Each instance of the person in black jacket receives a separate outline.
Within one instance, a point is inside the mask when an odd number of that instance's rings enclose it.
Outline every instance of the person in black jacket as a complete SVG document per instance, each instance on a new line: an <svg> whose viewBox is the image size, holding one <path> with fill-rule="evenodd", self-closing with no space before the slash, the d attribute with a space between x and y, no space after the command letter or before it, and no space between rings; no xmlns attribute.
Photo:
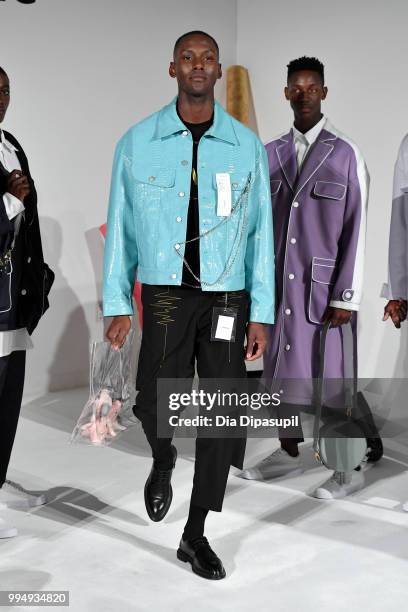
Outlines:
<svg viewBox="0 0 408 612"><path fill-rule="evenodd" d="M19 506L28 507L45 503L45 497L28 495L24 489L6 478L20 411L24 386L26 350L33 346L30 337L42 315L48 307L47 295L55 276L44 262L37 208L37 196L25 153L17 140L9 133L0 129L0 504L7 506ZM0 67L0 125L4 119L10 100L10 83L6 72ZM10 526L0 515L0 538L17 536L17 530Z"/></svg>

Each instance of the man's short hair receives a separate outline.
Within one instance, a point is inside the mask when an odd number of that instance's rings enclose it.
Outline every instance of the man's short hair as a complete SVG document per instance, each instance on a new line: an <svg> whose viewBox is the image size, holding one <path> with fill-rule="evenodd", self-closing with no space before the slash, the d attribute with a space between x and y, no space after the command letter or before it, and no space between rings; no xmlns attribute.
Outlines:
<svg viewBox="0 0 408 612"><path fill-rule="evenodd" d="M0 75L6 76L8 79L8 76L5 70L0 66Z"/></svg>
<svg viewBox="0 0 408 612"><path fill-rule="evenodd" d="M321 79L323 86L324 84L324 65L317 58L304 56L303 57L293 60L287 65L288 70L287 75L288 82L291 75L296 72L305 70L317 72Z"/></svg>
<svg viewBox="0 0 408 612"><path fill-rule="evenodd" d="M214 38L206 32L198 30L194 30L186 33L180 36L176 41L174 46L173 55L174 56L182 40L193 35L199 35L204 36L210 39L214 45L217 51L218 56L219 54L219 48L218 44Z"/></svg>

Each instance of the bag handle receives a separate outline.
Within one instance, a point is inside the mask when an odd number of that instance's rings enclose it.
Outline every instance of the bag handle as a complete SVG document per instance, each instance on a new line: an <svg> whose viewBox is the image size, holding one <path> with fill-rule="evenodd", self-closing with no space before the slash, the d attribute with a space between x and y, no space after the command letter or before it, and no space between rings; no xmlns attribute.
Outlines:
<svg viewBox="0 0 408 612"><path fill-rule="evenodd" d="M343 380L345 397L346 414L350 418L353 411L355 412L357 407L357 392L358 388L357 371L357 342L352 330L351 322L340 327L340 331L342 338L343 350L344 376ZM313 445L316 460L320 462L319 436L321 413L322 413L324 378L325 356L327 334L331 326L330 322L326 322L320 332L319 355L319 370L315 400L314 440ZM345 356L350 354L350 347L351 347L353 358L351 366ZM352 380L352 389L347 386L347 380Z"/></svg>

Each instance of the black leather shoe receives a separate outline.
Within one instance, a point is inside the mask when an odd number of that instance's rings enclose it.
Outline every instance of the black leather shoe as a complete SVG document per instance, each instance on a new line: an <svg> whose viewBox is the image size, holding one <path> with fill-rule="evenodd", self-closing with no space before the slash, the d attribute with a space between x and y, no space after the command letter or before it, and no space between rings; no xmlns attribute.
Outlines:
<svg viewBox="0 0 408 612"><path fill-rule="evenodd" d="M375 438L367 438L367 445L369 448L367 455L367 463L373 463L377 462L382 458L383 454L383 446L380 436Z"/></svg>
<svg viewBox="0 0 408 612"><path fill-rule="evenodd" d="M177 459L177 449L172 445L171 449L173 456L173 467L168 470L164 470L156 469L153 464L151 471L145 485L144 492L145 504L147 512L151 520L155 522L161 521L166 515L170 507L172 501L173 493L171 482L172 473Z"/></svg>
<svg viewBox="0 0 408 612"><path fill-rule="evenodd" d="M205 536L186 541L181 539L179 547L177 551L177 558L184 562L189 562L194 573L204 578L212 580L219 580L225 578L226 573L221 561L211 548Z"/></svg>

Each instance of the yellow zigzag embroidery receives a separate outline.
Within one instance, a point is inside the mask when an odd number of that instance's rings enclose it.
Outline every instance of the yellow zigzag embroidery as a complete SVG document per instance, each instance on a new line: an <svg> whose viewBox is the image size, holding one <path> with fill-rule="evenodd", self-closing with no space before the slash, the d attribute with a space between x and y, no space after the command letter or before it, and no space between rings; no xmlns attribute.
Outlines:
<svg viewBox="0 0 408 612"><path fill-rule="evenodd" d="M156 303L150 304L154 308L160 309L152 314L158 319L156 322L161 325L166 325L171 322L175 322L173 318L171 318L172 311L179 307L174 303L182 298L179 297L171 296L167 293L159 293L155 295L155 299L160 298Z"/></svg>

